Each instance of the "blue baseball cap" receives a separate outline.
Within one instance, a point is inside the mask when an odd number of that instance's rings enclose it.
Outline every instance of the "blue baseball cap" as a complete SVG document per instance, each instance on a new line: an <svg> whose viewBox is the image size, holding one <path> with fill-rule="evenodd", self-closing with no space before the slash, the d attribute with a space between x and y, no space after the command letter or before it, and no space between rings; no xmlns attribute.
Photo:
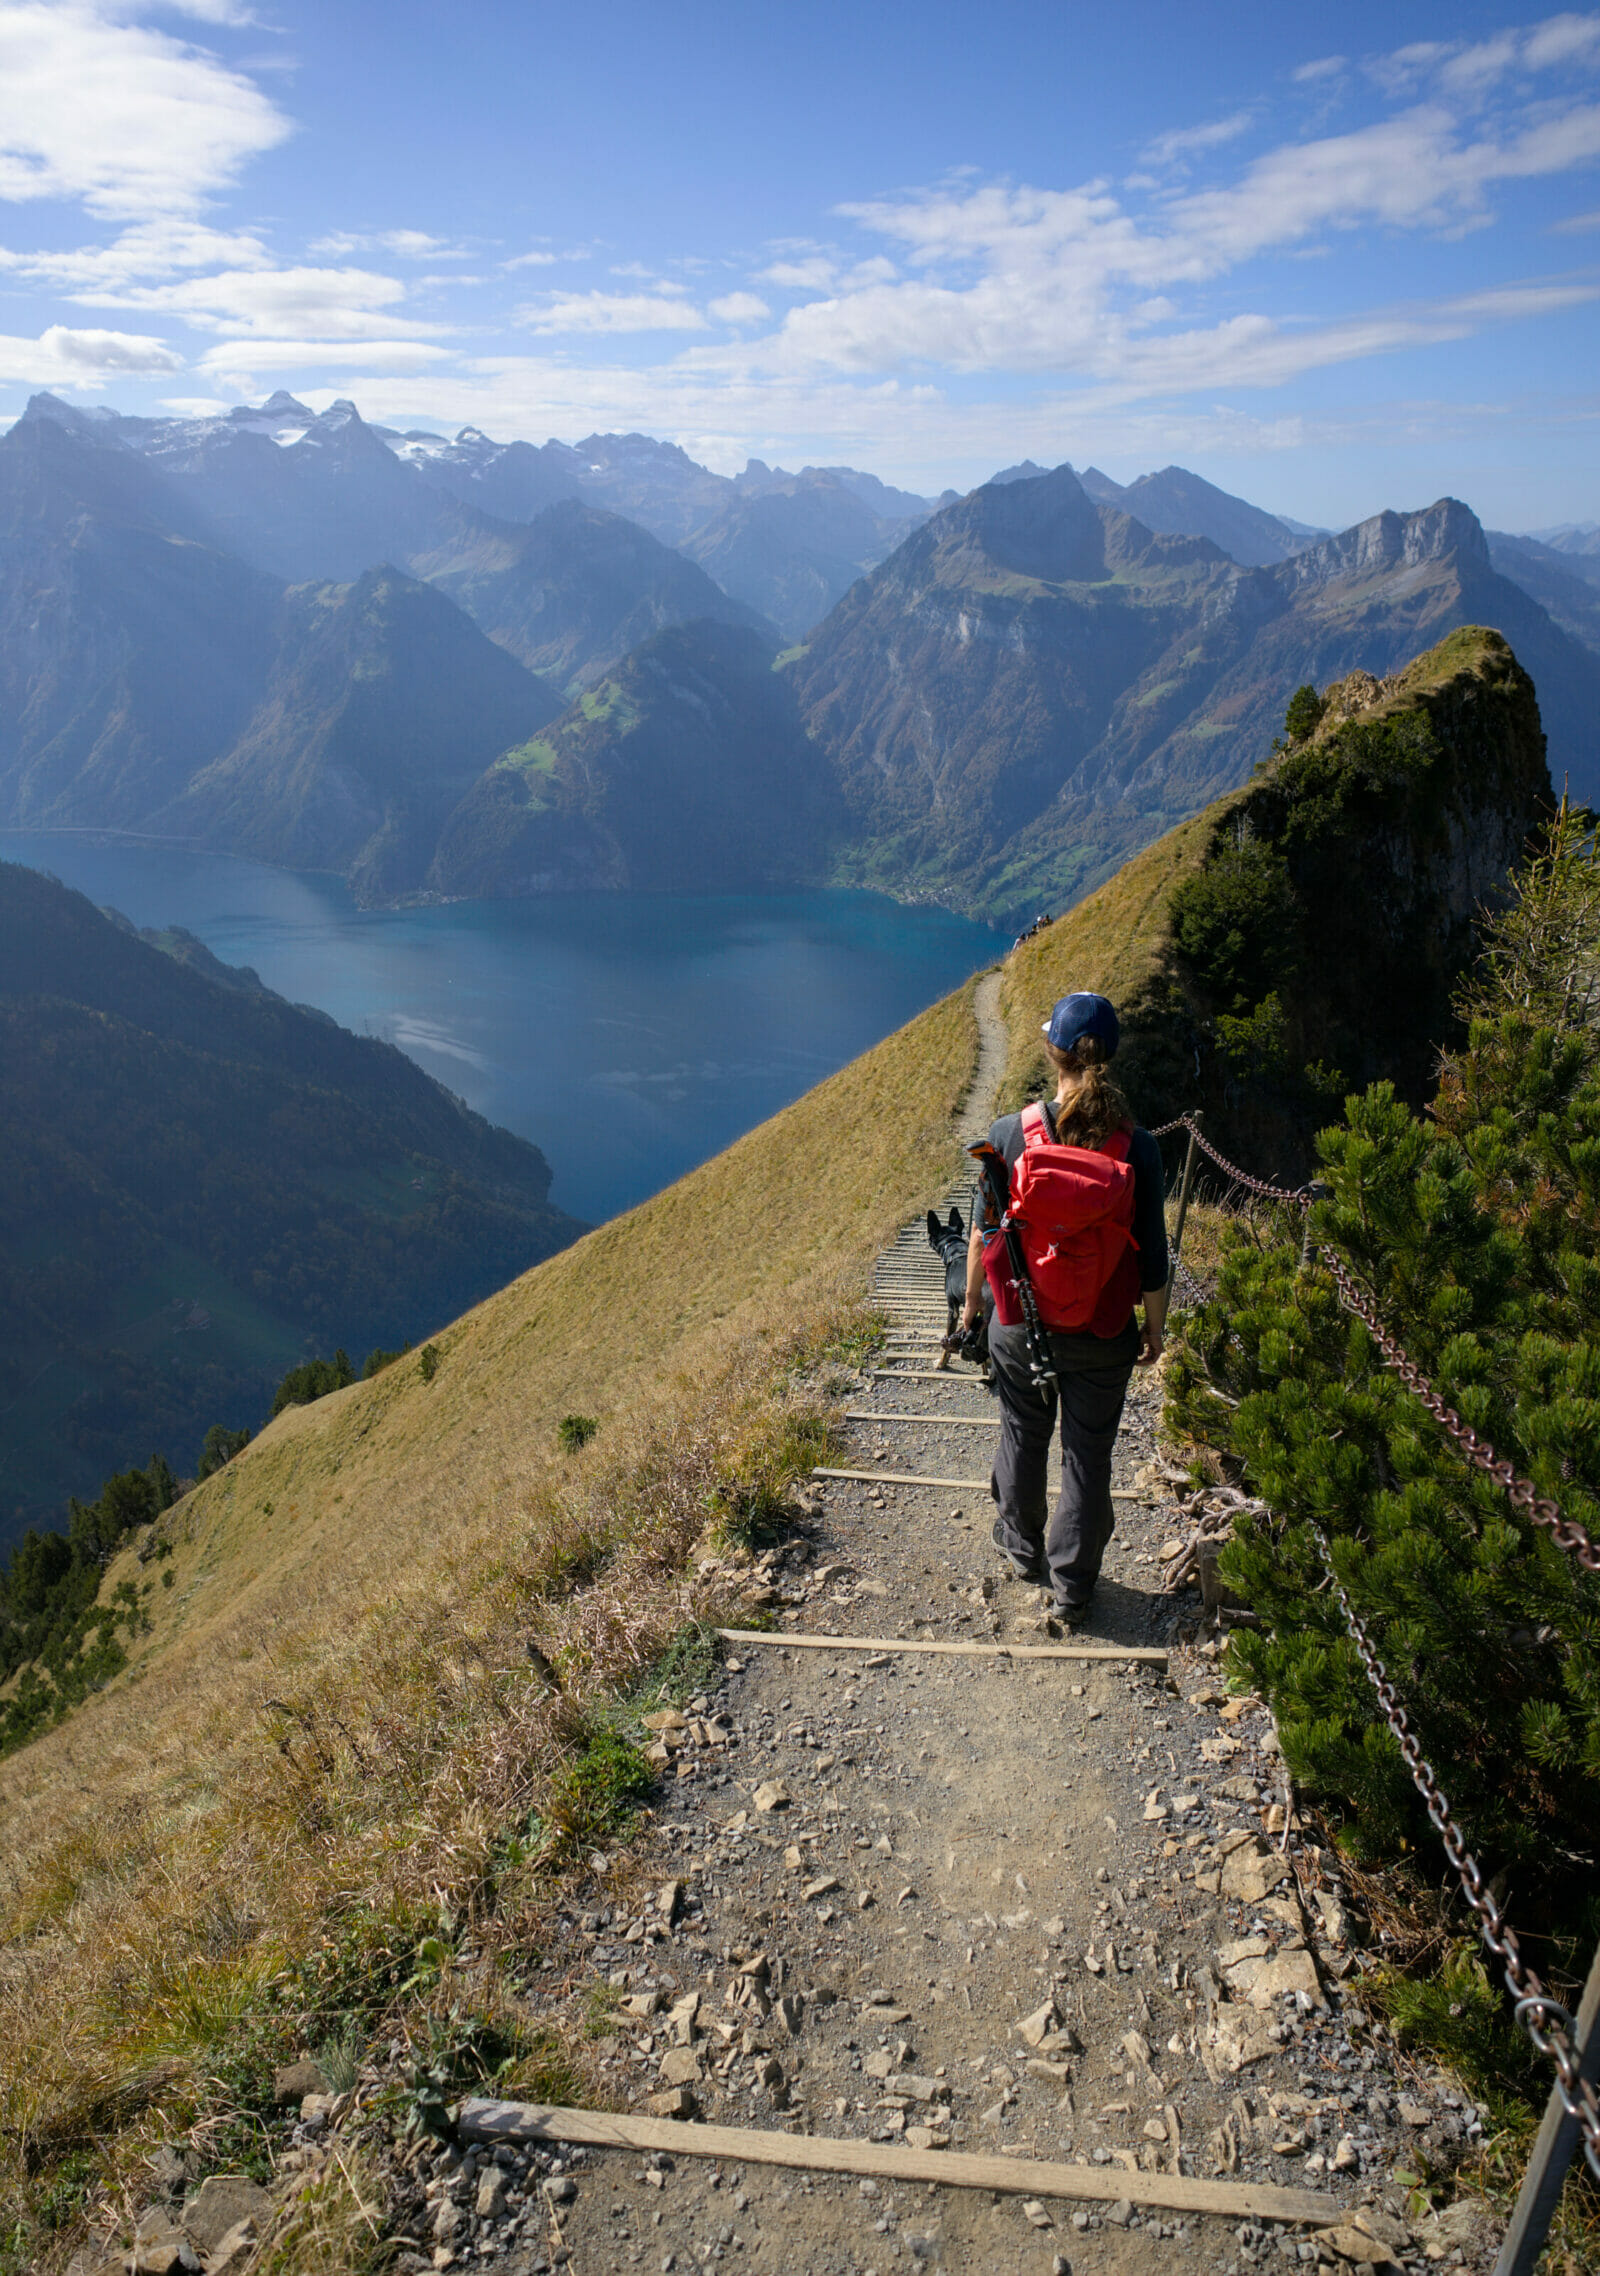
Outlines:
<svg viewBox="0 0 1600 2276"><path fill-rule="evenodd" d="M1057 1001L1049 1020L1043 1024L1042 1031L1053 1047L1065 1053L1086 1037L1096 1038L1105 1045L1108 1055L1114 1054L1118 1047L1120 1031L1117 1015L1108 999L1092 992L1074 992Z"/></svg>

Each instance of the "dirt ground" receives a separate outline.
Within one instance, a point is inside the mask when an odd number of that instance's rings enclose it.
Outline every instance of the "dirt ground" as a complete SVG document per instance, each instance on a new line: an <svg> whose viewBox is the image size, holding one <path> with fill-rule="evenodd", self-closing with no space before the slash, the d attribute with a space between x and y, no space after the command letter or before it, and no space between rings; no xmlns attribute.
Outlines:
<svg viewBox="0 0 1600 2276"><path fill-rule="evenodd" d="M1117 1454L1118 1524L1084 1642L1168 1649L1168 1665L796 1649L783 1631L988 1642L1048 1642L1047 1599L1013 1577L989 1536L994 1403L971 1370L929 1378L933 1346L913 1343L851 1389L850 1468L981 1482L960 1488L817 1480L794 1538L766 1560L780 1614L772 1641L731 1648L719 1681L658 1739L671 1783L646 1843L615 1864L596 1859L591 1907L568 1916L560 1955L618 2104L648 2111L676 2093L715 2123L1085 2163L1130 2173L1130 2198L1108 2206L611 2151L498 2152L507 2204L497 2220L472 2215L492 2150L433 2178L427 2209L443 2207L430 2264L524 2271L694 2270L722 2263L794 2276L879 2276L906 2267L1042 2276L1135 2270L1231 2272L1337 2257L1309 2231L1141 2207L1135 2178L1156 2170L1315 2189L1333 2226L1357 2209L1401 2262L1487 2268L1493 2239L1473 2213L1415 2227L1406 2218L1408 2157L1447 2162L1482 2121L1446 2079L1399 2074L1359 2008L1356 1939L1329 1857L1283 1819L1284 1778L1268 1713L1228 1701L1200 1635L1198 1599L1159 1595L1157 1549L1174 1522L1153 1478L1160 1385L1137 1374ZM939 1275L913 1230L880 1266L879 1282L914 1336Z"/></svg>

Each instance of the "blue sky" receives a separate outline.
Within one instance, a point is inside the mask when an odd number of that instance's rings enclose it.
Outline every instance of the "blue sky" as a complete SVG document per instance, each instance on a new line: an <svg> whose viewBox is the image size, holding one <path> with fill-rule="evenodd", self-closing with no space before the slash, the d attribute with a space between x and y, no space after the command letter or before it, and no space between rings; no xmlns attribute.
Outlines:
<svg viewBox="0 0 1600 2276"><path fill-rule="evenodd" d="M34 387L133 410L226 406L286 385L316 406L349 394L371 418L537 439L629 427L669 436L714 466L851 462L922 489L967 485L1012 459L1094 461L1121 478L1175 459L1278 510L1331 525L1454 491L1497 527L1600 519L1600 12L1521 17L1482 4L1355 6L989 4L589 5L232 0L0 0L0 415L13 416Z"/></svg>

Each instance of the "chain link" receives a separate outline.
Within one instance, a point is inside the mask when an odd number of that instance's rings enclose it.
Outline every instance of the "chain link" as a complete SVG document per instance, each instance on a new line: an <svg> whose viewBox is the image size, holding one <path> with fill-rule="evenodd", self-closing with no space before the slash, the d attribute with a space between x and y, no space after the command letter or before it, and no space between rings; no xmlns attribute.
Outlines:
<svg viewBox="0 0 1600 2276"><path fill-rule="evenodd" d="M1327 1537L1314 1521L1311 1525L1352 1640L1403 1758L1479 1924L1483 1941L1501 1964L1518 2022L1537 2049L1554 2064L1562 2106L1583 2133L1586 2162L1600 2181L1600 2097L1593 2082L1583 2078L1571 2013L1547 1993L1535 1971L1523 1960L1517 1936L1488 1887L1369 1636L1335 1570ZM1446 1403L1386 1327L1343 1259L1325 1248L1317 1252L1342 1301L1372 1335L1385 1363L1429 1412L1468 1462L1495 1481L1515 1507L1591 1571L1600 1573L1600 1549L1577 1522L1565 1516ZM1160 1137L1181 1129L1229 1177L1251 1193L1309 1210L1317 1194L1309 1188L1290 1190L1252 1177L1217 1151L1186 1113L1150 1135Z"/></svg>
<svg viewBox="0 0 1600 2276"><path fill-rule="evenodd" d="M1489 1888L1418 1741L1366 1629L1337 1575L1326 1534L1311 1524L1351 1637L1403 1758L1479 1922L1483 1941L1501 1963L1518 2021L1536 2047L1554 2064L1562 2106L1583 2132L1586 2162L1600 2180L1600 2097L1593 2082L1582 2077L1580 2054L1573 2043L1574 2021L1569 2011L1547 1994L1536 1972L1523 1960L1518 1939Z"/></svg>
<svg viewBox="0 0 1600 2276"><path fill-rule="evenodd" d="M1469 1463L1491 1478L1530 1522L1548 1532L1560 1548L1574 1556L1586 1570L1600 1575L1600 1547L1577 1521L1564 1515L1555 1500L1539 1496L1533 1482L1520 1474L1445 1401L1393 1337L1341 1258L1325 1247L1316 1254L1334 1282L1343 1303L1362 1321L1374 1338L1386 1364L1426 1408ZM1185 1128L1203 1152L1239 1184L1260 1196L1294 1204L1308 1211L1317 1194L1310 1188L1290 1190L1255 1179L1221 1156L1186 1114L1151 1135L1160 1136Z"/></svg>
<svg viewBox="0 0 1600 2276"><path fill-rule="evenodd" d="M1222 1155L1201 1132L1190 1114L1186 1114L1150 1133L1151 1137L1160 1137L1185 1129L1199 1149L1236 1184L1261 1197L1291 1203L1306 1209L1314 1197L1308 1188L1289 1189L1255 1178Z"/></svg>
<svg viewBox="0 0 1600 2276"><path fill-rule="evenodd" d="M1548 1531L1559 1546L1573 1555L1590 1572L1600 1573L1600 1548L1577 1521L1564 1517L1556 1501L1538 1496L1535 1487L1450 1407L1391 1335L1341 1258L1326 1249L1319 1251L1319 1259L1332 1278L1344 1304L1362 1321L1376 1342L1387 1365L1427 1409L1469 1463L1494 1480L1512 1502L1530 1521Z"/></svg>

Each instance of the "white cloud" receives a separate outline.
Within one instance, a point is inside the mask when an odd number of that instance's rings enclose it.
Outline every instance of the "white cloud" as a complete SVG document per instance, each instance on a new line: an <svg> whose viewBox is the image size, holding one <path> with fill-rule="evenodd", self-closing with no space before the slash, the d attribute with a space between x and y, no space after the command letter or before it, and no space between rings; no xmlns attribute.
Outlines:
<svg viewBox="0 0 1600 2276"><path fill-rule="evenodd" d="M536 333L633 333L667 330L705 330L706 320L699 310L673 288L663 287L650 294L608 294L600 292L554 296L547 302L519 311L517 322Z"/></svg>
<svg viewBox="0 0 1600 2276"><path fill-rule="evenodd" d="M183 358L161 341L152 337L98 329L71 329L58 325L46 329L39 344L57 354L68 364L95 372L144 373L165 373L183 369Z"/></svg>
<svg viewBox="0 0 1600 2276"><path fill-rule="evenodd" d="M100 330L75 330L57 325L47 328L38 338L0 337L0 380L48 388L89 389L102 387L109 377L169 373L183 368L183 358L161 341L147 336Z"/></svg>
<svg viewBox="0 0 1600 2276"><path fill-rule="evenodd" d="M1368 59L1364 67L1372 79L1390 96L1405 97L1431 81L1444 91L1469 100L1494 92L1515 75L1600 65L1600 15L1565 12L1532 26L1508 27L1475 42L1423 41Z"/></svg>
<svg viewBox="0 0 1600 2276"><path fill-rule="evenodd" d="M1528 68L1536 70L1560 67L1574 63L1595 63L1600 60L1600 15L1566 12L1546 20L1525 33L1523 59Z"/></svg>
<svg viewBox="0 0 1600 2276"><path fill-rule="evenodd" d="M470 250L424 232L410 229L394 229L386 231L363 233L334 232L311 242L307 249L311 254L321 257L344 258L353 253L380 250L405 259L455 260L471 258Z"/></svg>
<svg viewBox="0 0 1600 2276"><path fill-rule="evenodd" d="M252 231L222 232L193 220L165 218L135 225L106 245L28 253L0 250L0 270L70 292L92 287L112 292L146 278L164 277L200 268L265 266L269 257L259 235Z"/></svg>
<svg viewBox="0 0 1600 2276"><path fill-rule="evenodd" d="M760 272L761 280L786 289L826 291L832 287L838 272L836 264L824 254L812 254L797 258L779 259Z"/></svg>
<svg viewBox="0 0 1600 2276"><path fill-rule="evenodd" d="M500 265L506 272L513 272L523 268L552 266L567 262L585 261L593 258L592 249L586 246L577 246L563 251L540 249L533 249L505 260Z"/></svg>
<svg viewBox="0 0 1600 2276"><path fill-rule="evenodd" d="M144 25L122 21L85 0L0 0L0 199L74 199L99 215L133 218L194 212L209 195L230 183L244 164L280 143L290 131L290 123L253 83L206 52Z"/></svg>
<svg viewBox="0 0 1600 2276"><path fill-rule="evenodd" d="M1172 130L1159 136L1149 143L1141 153L1141 163L1156 166L1168 166L1197 153L1218 147L1234 140L1246 133L1253 123L1253 114L1248 110L1240 110L1222 119L1188 128Z"/></svg>
<svg viewBox="0 0 1600 2276"><path fill-rule="evenodd" d="M1144 386L1159 344L1135 339L1154 322L1172 322L1185 353L1197 357L1195 384L1222 384L1230 360L1246 385L1273 363L1308 369L1306 342L1320 343L1329 361L1344 361L1362 328L1283 326L1268 314L1241 314L1206 334L1183 326L1181 295L1263 256L1316 252L1357 228L1442 232L1487 225L1490 193L1504 182L1553 175L1600 159L1600 104L1568 99L1481 124L1468 122L1441 98L1342 134L1283 144L1251 161L1229 181L1136 210L1101 181L1066 190L968 182L840 209L900 248L913 275L903 282L848 286L790 309L776 333L753 350L775 368L889 373L928 364L954 371L1056 371ZM1280 332L1301 344L1265 355L1261 343Z"/></svg>
<svg viewBox="0 0 1600 2276"><path fill-rule="evenodd" d="M450 352L433 344L409 339L375 342L368 340L273 339L250 337L226 341L204 351L196 360L195 368L208 374L233 374L244 370L274 372L301 370L309 372L330 366L360 368L389 373L426 370L449 358Z"/></svg>
<svg viewBox="0 0 1600 2276"><path fill-rule="evenodd" d="M1341 55L1331 55L1309 61L1297 67L1291 74L1292 82L1302 85L1318 84L1340 76L1347 67L1347 59Z"/></svg>
<svg viewBox="0 0 1600 2276"><path fill-rule="evenodd" d="M233 0L160 0L173 13L189 17L197 21L228 28L251 28L259 21L252 9ZM107 7L105 13L136 16L153 12L148 0L131 0L131 4L121 8Z"/></svg>
<svg viewBox="0 0 1600 2276"><path fill-rule="evenodd" d="M1600 208L1568 216L1550 225L1552 232L1559 234L1571 234L1600 229Z"/></svg>
<svg viewBox="0 0 1600 2276"><path fill-rule="evenodd" d="M294 267L278 269L241 269L154 286L127 288L118 293L86 291L75 296L82 304L152 309L178 314L195 327L241 337L318 337L323 339L374 340L436 334L448 329L387 312L407 296L402 280L365 269Z"/></svg>
<svg viewBox="0 0 1600 2276"><path fill-rule="evenodd" d="M747 292L735 292L710 301L707 305L708 314L719 322L737 325L760 321L770 317L771 310L768 304L757 296Z"/></svg>

